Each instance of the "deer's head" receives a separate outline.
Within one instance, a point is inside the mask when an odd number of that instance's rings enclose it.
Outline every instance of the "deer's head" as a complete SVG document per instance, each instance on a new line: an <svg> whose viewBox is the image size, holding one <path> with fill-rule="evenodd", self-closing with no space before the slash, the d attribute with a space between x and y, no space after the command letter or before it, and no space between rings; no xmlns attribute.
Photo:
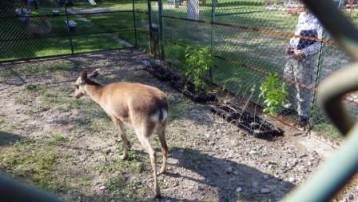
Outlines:
<svg viewBox="0 0 358 202"><path fill-rule="evenodd" d="M86 93L84 86L87 84L92 83L94 82L90 80L93 79L95 79L99 74L99 70L97 69L88 75L87 71L82 71L80 75L76 81L74 85L75 86L75 90L74 94L75 98L79 98L85 95Z"/></svg>

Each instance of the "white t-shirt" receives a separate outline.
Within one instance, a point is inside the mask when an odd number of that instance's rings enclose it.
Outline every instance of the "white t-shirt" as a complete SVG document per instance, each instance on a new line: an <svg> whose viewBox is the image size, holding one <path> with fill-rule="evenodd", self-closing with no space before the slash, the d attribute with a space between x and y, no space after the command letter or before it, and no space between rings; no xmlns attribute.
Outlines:
<svg viewBox="0 0 358 202"><path fill-rule="evenodd" d="M315 30L317 33L317 39L322 39L322 34L323 30L321 25L318 19L310 12L301 12L298 19L298 23L295 30L294 37L291 38L289 44L290 47L296 49L299 44L300 38L297 36L301 36L300 35L303 30ZM313 55L317 53L319 50L320 46L320 42L318 41L302 49L303 53L307 56Z"/></svg>

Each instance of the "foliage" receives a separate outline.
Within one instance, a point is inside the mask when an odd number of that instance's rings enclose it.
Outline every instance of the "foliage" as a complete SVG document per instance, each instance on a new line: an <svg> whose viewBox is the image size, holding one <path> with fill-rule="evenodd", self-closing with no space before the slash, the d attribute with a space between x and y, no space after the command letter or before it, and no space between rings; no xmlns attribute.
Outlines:
<svg viewBox="0 0 358 202"><path fill-rule="evenodd" d="M208 86L204 79L205 74L207 74L213 63L213 61L210 49L208 47L192 46L188 46L185 50L185 61L184 72L185 76L193 81L196 87L203 88L208 88Z"/></svg>
<svg viewBox="0 0 358 202"><path fill-rule="evenodd" d="M264 112L267 113L272 114L276 114L279 109L284 105L287 100L288 94L285 83L281 81L277 73L273 74L271 74L265 78L263 82L260 87L260 93L259 97L262 97L264 100L264 106L265 104Z"/></svg>

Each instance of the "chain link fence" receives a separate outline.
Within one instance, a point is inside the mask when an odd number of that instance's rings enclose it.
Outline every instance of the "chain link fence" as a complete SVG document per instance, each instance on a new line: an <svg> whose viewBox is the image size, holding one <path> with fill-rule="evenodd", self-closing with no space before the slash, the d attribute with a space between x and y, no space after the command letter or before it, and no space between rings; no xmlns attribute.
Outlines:
<svg viewBox="0 0 358 202"><path fill-rule="evenodd" d="M256 0L236 1L231 0L225 1L193 1L163 2L163 11L161 16L163 23L163 38L165 59L171 62L180 70L185 63L185 47L196 45L211 48L214 64L211 70L211 81L245 100L249 100L261 106L265 106L264 100L260 95L260 86L270 74L278 74L287 87L297 83L300 89L308 90L315 96L318 83L331 73L350 63L349 57L331 40L329 34L324 29L322 39L317 38L313 39L321 43L319 50L315 57L316 61L314 65L314 84L309 86L293 80L283 80L282 73L288 58L285 51L291 38L293 37L300 10L298 1L271 0L263 1ZM309 120L314 130L324 134L337 134L313 99ZM348 1L337 1L337 5L354 21L356 12L346 8ZM298 117L297 115L277 116L277 118L295 127ZM350 110L357 111L357 98L354 94L345 98ZM296 100L296 95L289 92L289 100Z"/></svg>
<svg viewBox="0 0 358 202"><path fill-rule="evenodd" d="M209 48L213 60L213 64L208 75L209 80L243 99L248 100L261 106L265 105L264 100L260 95L260 87L267 77L273 73L277 73L282 79L282 72L288 59L285 50L297 24L299 12L298 2L294 0L161 0L155 1L135 0L131 1L107 0L87 1L73 0L45 0L15 1L5 0L1 2L0 25L0 62L32 58L73 54L86 52L134 47L150 49L153 54L172 63L174 67L182 71L185 64L186 49L190 47ZM299 84L300 88L309 90L315 95L316 88L320 81L334 71L350 63L348 56L331 40L328 33L324 31L322 39L317 39L321 44L319 52L316 56L317 62L314 66L315 80L313 87ZM316 131L324 133L336 133L313 100L310 121ZM355 10L351 8L351 2L340 0L336 0L341 8L352 20L356 20ZM349 108L353 112L357 111L358 98L355 94L345 97ZM291 124L297 120L297 115L278 117ZM280 80L289 86L298 82L295 81ZM295 99L295 95L290 93L290 100Z"/></svg>
<svg viewBox="0 0 358 202"><path fill-rule="evenodd" d="M148 40L147 34L149 30L144 28L148 26L146 1L134 3L130 1L123 3L119 3L115 1L103 1L96 2L92 0L88 1L56 0L22 0L10 1L6 0L1 2L3 3L0 15L0 62L5 61L63 55L97 51L117 49L146 44Z"/></svg>

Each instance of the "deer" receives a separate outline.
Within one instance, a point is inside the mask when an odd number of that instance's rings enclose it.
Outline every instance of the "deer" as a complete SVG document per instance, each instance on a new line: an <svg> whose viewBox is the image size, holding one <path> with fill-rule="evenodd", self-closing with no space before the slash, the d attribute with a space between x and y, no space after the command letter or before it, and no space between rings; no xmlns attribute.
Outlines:
<svg viewBox="0 0 358 202"><path fill-rule="evenodd" d="M127 159L128 155L128 149L131 145L127 138L125 131L125 127L126 125L134 129L136 136L143 147L149 155L153 174L155 198L160 198L160 190L157 179L156 162L156 153L150 143L150 138L155 129L159 138L163 159L161 167L160 174L166 173L166 166L168 150L165 135L165 131L168 120L168 106L166 94L157 88L155 87L139 83L123 82L116 82L104 85L94 80L99 74L99 70L97 69L89 74L85 71L82 71L74 84L75 88L74 97L77 98L87 95L95 102L101 106L106 113L119 128L119 136L122 141L123 153L120 157L123 160Z"/></svg>
<svg viewBox="0 0 358 202"><path fill-rule="evenodd" d="M41 22L38 24L33 23L31 19L28 17L25 21L25 32L29 35L37 36L46 35L50 34L52 30L52 25L48 19L47 17L41 17L40 20Z"/></svg>

